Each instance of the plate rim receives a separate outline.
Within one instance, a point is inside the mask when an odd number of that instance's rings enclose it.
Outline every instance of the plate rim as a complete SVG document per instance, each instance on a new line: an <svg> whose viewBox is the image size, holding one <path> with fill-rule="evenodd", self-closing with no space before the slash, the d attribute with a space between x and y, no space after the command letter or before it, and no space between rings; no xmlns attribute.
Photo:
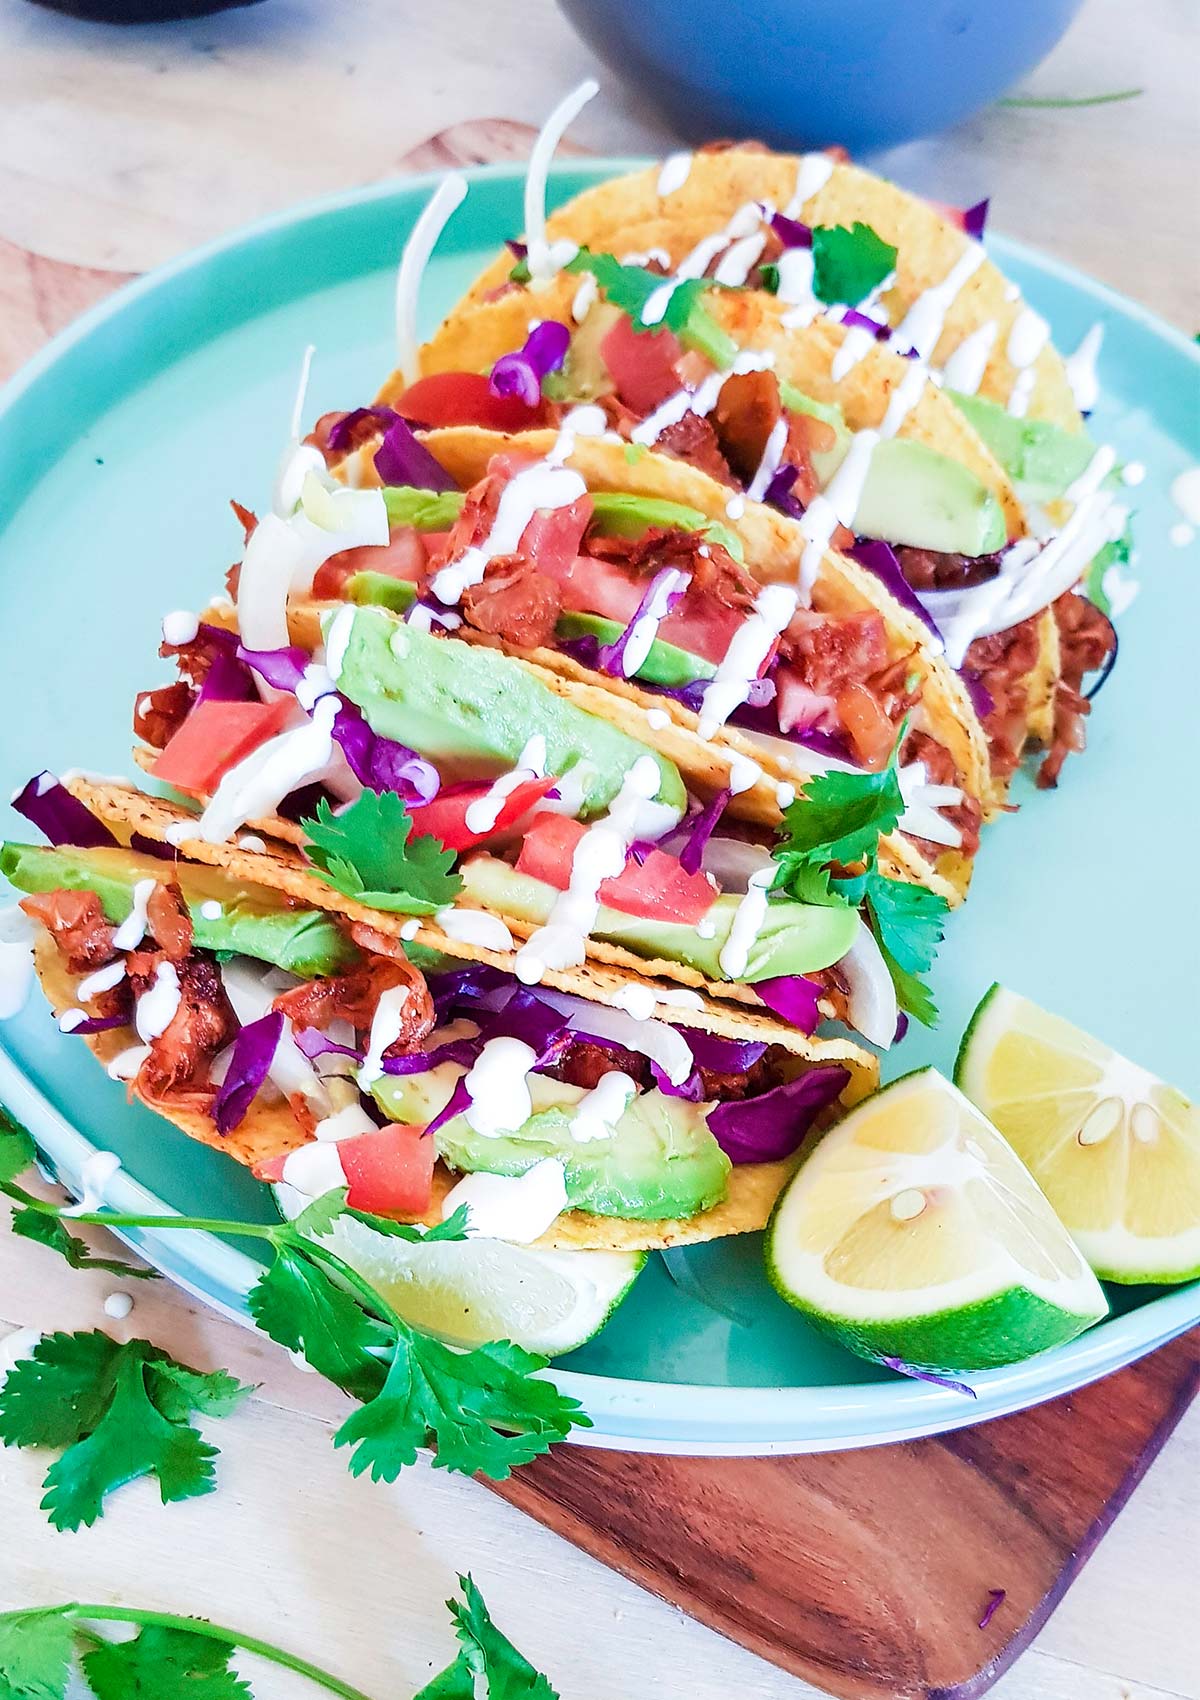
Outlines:
<svg viewBox="0 0 1200 1700"><path fill-rule="evenodd" d="M706 1383L645 1381L553 1367L545 1373L564 1391L582 1400L596 1427L571 1435L574 1443L615 1449L715 1456L764 1455L842 1450L936 1434L1017 1411L1073 1391L1153 1351L1200 1321L1200 1283L1167 1291L1106 1321L1054 1352L972 1378L978 1399L919 1382L896 1379L815 1387L715 1386ZM220 234L119 286L57 333L0 386L0 421L11 412L45 374L108 323L174 282L249 243L330 216L431 191L447 175L444 170L395 176L306 200ZM250 1326L233 1301L246 1290L257 1266L252 1259L209 1234L189 1235L190 1256L175 1255L173 1235L133 1232L121 1236L174 1283L218 1313ZM1142 304L1072 266L1023 243L991 232L987 247L1058 280L1088 301L1136 324L1200 370L1200 348L1185 333ZM0 1097L29 1127L48 1162L69 1186L78 1181L83 1158L96 1148L0 1047ZM563 177L606 179L650 164L644 156L603 156L560 161L550 173L550 188ZM179 1214L123 1167L110 1189L114 1203L127 1210ZM463 167L468 183L522 179L523 161ZM200 1275L223 1290L202 1286Z"/></svg>

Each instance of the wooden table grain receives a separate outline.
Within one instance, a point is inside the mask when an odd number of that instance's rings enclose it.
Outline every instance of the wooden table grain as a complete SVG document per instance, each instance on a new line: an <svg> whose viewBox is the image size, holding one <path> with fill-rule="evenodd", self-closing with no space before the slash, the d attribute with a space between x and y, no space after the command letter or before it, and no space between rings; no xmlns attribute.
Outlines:
<svg viewBox="0 0 1200 1700"><path fill-rule="evenodd" d="M48 1252L12 1238L0 1223L0 1329L96 1327L145 1335L200 1366L226 1364L259 1388L241 1413L212 1428L222 1450L218 1494L164 1510L145 1483L123 1492L94 1530L56 1536L36 1506L44 1458L0 1451L0 1608L77 1596L204 1613L293 1645L384 1700L402 1700L452 1655L443 1607L457 1571L470 1566L503 1625L569 1699L803 1700L816 1694L617 1577L478 1487L419 1464L391 1488L353 1480L329 1443L340 1397L267 1344L163 1284L137 1287L129 1321L115 1324L102 1312L113 1278L71 1273ZM278 0L202 22L120 31L80 24L15 0L0 0L0 251L24 250L19 267L0 266L0 373L44 331L109 288L112 272L138 272L230 226L305 197L390 173L424 135L490 113L535 122L593 63L546 0L491 0L482 29L477 0L413 7L386 0ZM880 163L917 187L963 204L991 192L996 228L1043 246L1132 294L1191 332L1198 327L1197 74L1194 0L1089 0L1072 31L1028 86L1055 96L1142 85L1139 100L1082 110L995 109L944 137L899 149ZM1195 1539L1200 1528L1200 1407L1188 1415L1038 1641L993 1690L998 1700L1200 1700ZM579 124L579 140L606 151L660 150L670 139L652 108L610 82ZM272 1675L258 1690L270 1700L302 1700L310 1691Z"/></svg>

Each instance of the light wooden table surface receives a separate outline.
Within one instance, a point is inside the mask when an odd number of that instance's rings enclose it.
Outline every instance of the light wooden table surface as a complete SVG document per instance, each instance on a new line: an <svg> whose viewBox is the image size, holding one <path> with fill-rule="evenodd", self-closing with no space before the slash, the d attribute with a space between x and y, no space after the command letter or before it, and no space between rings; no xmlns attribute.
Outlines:
<svg viewBox="0 0 1200 1700"><path fill-rule="evenodd" d="M127 1324L106 1322L101 1304L115 1282L78 1274L0 1229L0 1329L99 1327L144 1334L197 1364L225 1364L262 1387L242 1413L212 1428L222 1450L218 1494L165 1510L145 1484L123 1492L93 1531L55 1536L36 1507L44 1458L0 1451L0 1607L65 1598L115 1599L214 1616L291 1644L385 1700L401 1700L452 1656L442 1601L469 1565L503 1625L569 1699L799 1700L814 1693L624 1582L475 1485L417 1465L391 1489L353 1481L328 1441L338 1397L271 1347L163 1285L139 1290ZM0 240L78 266L137 272L225 228L302 198L384 175L425 136L462 120L498 115L535 122L593 64L546 0L447 0L423 7L390 0L281 0L194 24L122 31L78 24L15 0L0 0ZM916 187L963 204L990 192L996 228L1041 245L1136 296L1190 332L1199 326L1195 0L1089 0L1075 28L1028 85L1039 93L1076 94L1143 85L1140 100L1076 111L994 110L946 137L897 150L883 164ZM1033 1648L993 1690L998 1700L1200 1700L1195 1542L1200 1525L1200 1406L1189 1414ZM580 142L611 151L660 150L668 139L654 112L609 83L577 127ZM34 265L19 286L0 284L0 369L6 329L41 312L42 276ZM309 1692L273 1677L259 1688L264 1700L300 1700Z"/></svg>

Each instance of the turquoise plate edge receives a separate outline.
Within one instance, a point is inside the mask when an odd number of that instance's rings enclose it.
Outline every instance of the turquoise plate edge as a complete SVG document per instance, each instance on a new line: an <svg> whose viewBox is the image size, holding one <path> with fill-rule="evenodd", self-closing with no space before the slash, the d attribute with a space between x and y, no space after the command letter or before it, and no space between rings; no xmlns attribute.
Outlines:
<svg viewBox="0 0 1200 1700"><path fill-rule="evenodd" d="M668 1384L558 1367L550 1374L583 1401L596 1425L584 1443L644 1450L738 1454L839 1449L934 1433L1016 1410L1070 1390L1132 1361L1200 1320L1200 1289L1195 1286L1162 1293L1114 1317L1067 1347L1021 1365L975 1378L976 1398L890 1378L817 1386L716 1386L682 1380ZM406 225L440 174L376 185L284 211L219 239L126 286L76 321L42 350L0 391L0 442L10 447L27 405L37 405L39 385L68 369L73 355L87 361L90 346L181 282L186 306L195 314L211 313L215 304L203 287L206 274L249 247L348 217L391 209L397 253ZM244 1297L258 1266L234 1245L207 1236L129 1235L130 1242L176 1283L225 1314L245 1322ZM1168 348L1187 367L1200 371L1196 350L1183 335L1144 309L1065 266L1001 238L988 243L1006 267L1049 284L1062 307L1085 309ZM50 1166L68 1185L78 1181L83 1160L94 1146L7 1052L0 1048L0 1097L31 1127ZM0 474L0 486L22 492L30 460L64 451L63 438L51 439L52 407L23 439L15 477ZM592 181L646 163L635 159L584 162L555 172L551 196L560 201ZM171 1209L154 1190L123 1169L112 1187L111 1201L121 1209ZM521 180L521 167L499 165L468 172L475 191L499 188L503 197ZM478 260L479 238L464 244L451 226L448 258L470 257L463 284ZM134 370L125 370L117 400L139 387ZM251 324L261 306L251 301L232 323ZM332 282L356 276L355 269L332 264ZM314 287L308 279L283 301L303 299ZM211 327L213 337L231 329L224 312ZM1174 424L1181 437L1188 426L1185 403ZM261 1196L248 1206L261 1219Z"/></svg>

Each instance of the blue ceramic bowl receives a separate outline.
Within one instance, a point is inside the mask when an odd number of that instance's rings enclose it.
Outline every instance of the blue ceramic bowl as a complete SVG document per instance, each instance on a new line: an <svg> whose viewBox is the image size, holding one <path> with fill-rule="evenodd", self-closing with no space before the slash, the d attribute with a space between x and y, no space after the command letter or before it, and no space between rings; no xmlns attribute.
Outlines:
<svg viewBox="0 0 1200 1700"><path fill-rule="evenodd" d="M635 84L681 135L692 140L754 137L779 147L808 148L840 143L854 153L883 148L946 128L992 101L1046 55L1064 33L1083 0L757 0L749 6L735 0L560 0L561 9L596 52L619 76Z"/></svg>

